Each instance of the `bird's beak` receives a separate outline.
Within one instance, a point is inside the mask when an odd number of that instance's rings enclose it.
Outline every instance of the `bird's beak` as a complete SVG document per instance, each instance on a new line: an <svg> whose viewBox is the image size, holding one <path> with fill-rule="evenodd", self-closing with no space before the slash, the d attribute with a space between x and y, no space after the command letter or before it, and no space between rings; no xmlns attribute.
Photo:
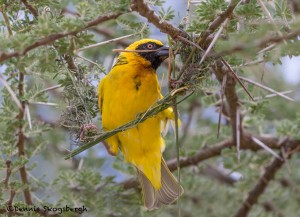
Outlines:
<svg viewBox="0 0 300 217"><path fill-rule="evenodd" d="M161 57L168 57L169 55L169 47L164 47L166 46L159 48L156 53L156 56Z"/></svg>

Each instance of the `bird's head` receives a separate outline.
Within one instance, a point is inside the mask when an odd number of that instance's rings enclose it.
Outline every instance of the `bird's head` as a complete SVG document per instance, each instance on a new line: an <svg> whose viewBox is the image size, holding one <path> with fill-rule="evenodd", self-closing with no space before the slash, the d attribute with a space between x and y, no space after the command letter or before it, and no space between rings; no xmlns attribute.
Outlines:
<svg viewBox="0 0 300 217"><path fill-rule="evenodd" d="M122 52L121 57L126 57L127 61L137 62L140 64L142 64L147 67L151 67L156 70L160 65L163 61L169 57L169 47L163 46L162 42L158 40L152 39L143 39L138 41L137 41L128 46L125 50L132 51L134 51L132 52Z"/></svg>

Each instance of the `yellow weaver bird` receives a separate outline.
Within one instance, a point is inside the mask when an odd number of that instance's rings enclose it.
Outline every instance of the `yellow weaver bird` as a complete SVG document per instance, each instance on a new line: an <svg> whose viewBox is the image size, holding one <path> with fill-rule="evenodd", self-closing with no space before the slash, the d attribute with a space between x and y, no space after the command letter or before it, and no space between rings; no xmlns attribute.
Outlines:
<svg viewBox="0 0 300 217"><path fill-rule="evenodd" d="M103 131L110 131L126 123L135 119L138 114L146 111L162 97L156 71L159 66L169 55L169 48L164 46L160 41L152 39L144 39L135 42L125 49L132 52L121 52L117 60L109 74L102 79L98 87L98 103L102 116ZM138 176L141 184L144 203L145 207L149 210L160 207L163 204L169 204L175 201L184 191L168 168L162 156L165 146L164 141L161 135L162 128L165 127L168 120L174 120L173 110L169 108L137 125L133 128L129 129L114 135L106 140L109 146L109 152L114 155L117 155L119 148L123 154L125 160L133 164L137 169ZM137 52L145 50L150 52Z"/></svg>

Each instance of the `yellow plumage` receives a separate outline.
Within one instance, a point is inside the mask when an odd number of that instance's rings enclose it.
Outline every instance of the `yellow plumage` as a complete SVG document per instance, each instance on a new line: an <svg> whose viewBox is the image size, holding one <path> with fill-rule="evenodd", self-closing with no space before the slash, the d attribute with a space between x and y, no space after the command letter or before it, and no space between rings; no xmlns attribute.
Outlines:
<svg viewBox="0 0 300 217"><path fill-rule="evenodd" d="M156 59L152 61L152 53L141 55L135 52L122 52L118 58L116 63L108 75L102 79L98 87L98 101L102 116L102 123L104 131L110 131L126 123L135 119L137 114L141 113L146 111L161 98L160 88L155 69L157 64L153 61L159 61L158 66L163 59ZM126 160L131 163L146 177L154 188L153 196L154 202L150 201L149 209L157 207L160 205L159 199L155 198L156 191L159 192L162 187L162 171L161 167L164 163L162 159L162 152L165 146L163 138L161 136L161 127L163 122L174 117L171 107L155 116L150 118L131 129L126 130L115 135L107 139L110 148L110 152L117 154L120 148ZM153 39L145 39L136 42L130 45L126 50L149 49L159 48L163 46L161 42ZM177 187L177 197L182 192L181 187ZM145 195L147 191L143 190L145 201L149 195ZM176 182L175 178L171 177Z"/></svg>

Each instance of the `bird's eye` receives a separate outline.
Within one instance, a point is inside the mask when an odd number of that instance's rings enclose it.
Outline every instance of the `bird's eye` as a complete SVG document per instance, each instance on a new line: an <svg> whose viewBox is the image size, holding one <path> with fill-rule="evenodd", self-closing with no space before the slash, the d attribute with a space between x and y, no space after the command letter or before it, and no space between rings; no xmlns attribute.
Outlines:
<svg viewBox="0 0 300 217"><path fill-rule="evenodd" d="M153 49L154 47L154 45L152 44L147 44L147 49Z"/></svg>

